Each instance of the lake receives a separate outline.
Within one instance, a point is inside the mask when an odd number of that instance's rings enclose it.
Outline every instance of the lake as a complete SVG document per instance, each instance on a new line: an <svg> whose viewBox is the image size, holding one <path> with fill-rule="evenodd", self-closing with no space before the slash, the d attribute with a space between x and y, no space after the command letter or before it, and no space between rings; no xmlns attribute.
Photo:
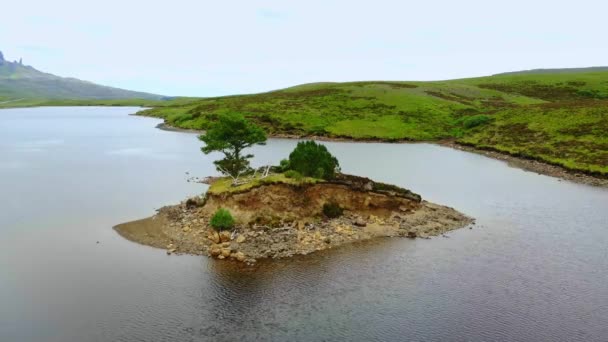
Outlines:
<svg viewBox="0 0 608 342"><path fill-rule="evenodd" d="M156 209L205 191L206 185L187 182L188 177L215 175L212 161L217 155L203 155L195 134L163 131L154 128L161 120L131 116L138 108L57 108L0 109L0 341L358 341L608 341L608 191L527 172L479 155L428 144L396 144L327 142L328 149L339 158L343 171L402 186L421 194L425 200L447 205L476 218L478 225L428 240L382 239L286 260L263 262L251 267L194 256L169 256L163 251L124 240L111 228L116 224L153 215ZM297 141L276 139L254 149L256 165L276 163L290 153Z"/></svg>

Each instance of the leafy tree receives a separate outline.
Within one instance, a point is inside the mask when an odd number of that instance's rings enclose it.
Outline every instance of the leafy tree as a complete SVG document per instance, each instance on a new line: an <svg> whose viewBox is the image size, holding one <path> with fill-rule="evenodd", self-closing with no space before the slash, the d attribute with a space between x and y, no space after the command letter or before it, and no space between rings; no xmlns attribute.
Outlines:
<svg viewBox="0 0 608 342"><path fill-rule="evenodd" d="M311 141L306 141L302 142L299 142L296 147L289 156L289 168L298 172L304 176L326 179L331 179L339 169L339 162L327 149L324 145Z"/></svg>
<svg viewBox="0 0 608 342"><path fill-rule="evenodd" d="M243 150L257 144L261 145L265 144L266 139L266 135L262 128L246 120L243 116L236 114L225 114L218 117L218 120L208 129L204 135L199 136L199 140L203 141L206 145L200 149L206 154L216 151L223 153L226 156L220 160L214 161L217 170L233 178L234 183L237 182L239 175L251 169L249 160L254 156L251 154L242 154Z"/></svg>

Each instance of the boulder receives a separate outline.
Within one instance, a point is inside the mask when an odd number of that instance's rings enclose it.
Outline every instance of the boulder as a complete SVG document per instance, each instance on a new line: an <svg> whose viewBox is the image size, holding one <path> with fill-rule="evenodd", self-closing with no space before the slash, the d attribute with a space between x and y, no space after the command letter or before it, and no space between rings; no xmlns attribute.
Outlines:
<svg viewBox="0 0 608 342"><path fill-rule="evenodd" d="M366 221L361 218L358 218L353 222L355 226L361 227L365 227L367 225Z"/></svg>
<svg viewBox="0 0 608 342"><path fill-rule="evenodd" d="M221 249L221 255L225 257L230 257L231 253L231 250L228 248L225 248Z"/></svg>
<svg viewBox="0 0 608 342"><path fill-rule="evenodd" d="M220 237L220 241L223 242L229 242L231 239L231 233L227 231L223 231L219 233Z"/></svg>
<svg viewBox="0 0 608 342"><path fill-rule="evenodd" d="M220 242L220 238L218 234L216 233L212 233L207 236L207 237L212 243L216 244Z"/></svg>
<svg viewBox="0 0 608 342"><path fill-rule="evenodd" d="M246 255L242 252L239 252L235 253L235 259L241 262L244 262L246 259Z"/></svg>
<svg viewBox="0 0 608 342"><path fill-rule="evenodd" d="M236 240L236 242L240 244L241 243L245 242L246 238L245 236L241 234L241 235L238 236Z"/></svg>
<svg viewBox="0 0 608 342"><path fill-rule="evenodd" d="M218 247L215 247L211 248L210 252L211 256L217 257L218 256L221 254L221 249L217 248Z"/></svg>

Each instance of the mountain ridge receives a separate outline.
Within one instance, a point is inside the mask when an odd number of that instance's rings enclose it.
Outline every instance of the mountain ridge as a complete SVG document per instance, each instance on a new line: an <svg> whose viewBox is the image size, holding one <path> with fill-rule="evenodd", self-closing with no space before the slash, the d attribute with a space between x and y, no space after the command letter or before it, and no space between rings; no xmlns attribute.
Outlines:
<svg viewBox="0 0 608 342"><path fill-rule="evenodd" d="M10 62L4 56L0 50L0 97L5 99L24 98L67 99L89 100L130 99L160 100L164 96L150 93L127 90L119 88L101 85L71 77L63 77L41 71L31 66L23 64L22 60Z"/></svg>

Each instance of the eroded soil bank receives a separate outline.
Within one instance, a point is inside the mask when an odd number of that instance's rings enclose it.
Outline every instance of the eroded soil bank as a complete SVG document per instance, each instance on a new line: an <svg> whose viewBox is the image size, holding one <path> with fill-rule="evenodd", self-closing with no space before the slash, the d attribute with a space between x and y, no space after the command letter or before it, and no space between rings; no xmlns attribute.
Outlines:
<svg viewBox="0 0 608 342"><path fill-rule="evenodd" d="M420 196L407 190L358 177L347 176L336 181L310 184L265 184L240 192L208 193L206 198L193 198L176 205L162 208L152 217L119 225L114 228L125 238L146 245L167 249L167 253L181 253L206 255L218 258L252 262L261 258L280 258L309 253L358 241L379 237L396 237L425 238L438 235L474 223L472 219L451 208L423 201ZM220 207L228 209L234 216L237 223L233 230L217 233L209 224L212 215ZM345 211L341 217L329 219L322 214L323 205L330 202L339 204Z"/></svg>

